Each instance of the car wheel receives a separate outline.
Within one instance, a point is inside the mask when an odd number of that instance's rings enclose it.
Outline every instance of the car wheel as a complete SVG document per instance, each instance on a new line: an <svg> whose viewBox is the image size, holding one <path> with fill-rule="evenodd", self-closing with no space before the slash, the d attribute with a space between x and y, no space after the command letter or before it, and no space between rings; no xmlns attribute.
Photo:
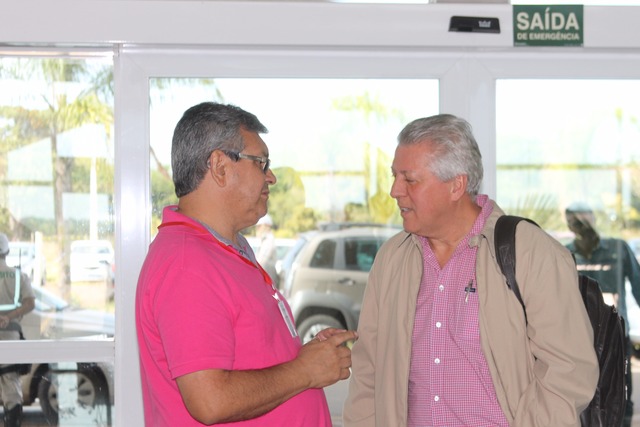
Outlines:
<svg viewBox="0 0 640 427"><path fill-rule="evenodd" d="M80 416L80 412L90 413L95 421L100 421L97 425L111 425L110 408L108 387L104 379L96 371L96 367L80 365L77 371L67 371L58 373L54 371L48 371L42 378L38 386L38 398L43 412L47 420L50 425L58 425L60 416L59 411L58 380L59 375L71 373L76 375L77 381L77 388L73 391L77 393L76 407L69 408L69 418Z"/></svg>
<svg viewBox="0 0 640 427"><path fill-rule="evenodd" d="M298 332L303 344L308 342L315 338L316 334L327 328L344 328L345 326L338 320L331 316L322 314L317 315L313 315L304 320L300 325L298 329Z"/></svg>

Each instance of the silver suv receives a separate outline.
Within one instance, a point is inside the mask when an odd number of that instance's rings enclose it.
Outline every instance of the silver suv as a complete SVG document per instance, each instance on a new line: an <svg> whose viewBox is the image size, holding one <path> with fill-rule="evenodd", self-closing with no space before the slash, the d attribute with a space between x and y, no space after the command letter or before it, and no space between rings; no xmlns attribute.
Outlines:
<svg viewBox="0 0 640 427"><path fill-rule="evenodd" d="M298 250L297 254L288 254L294 257L284 281L283 291L291 306L298 331L304 343L310 340L321 330L330 327L356 329L364 291L373 261L381 245L392 236L398 233L399 229L375 226L345 228L337 231L322 231L310 232L301 236L300 242L293 248Z"/></svg>

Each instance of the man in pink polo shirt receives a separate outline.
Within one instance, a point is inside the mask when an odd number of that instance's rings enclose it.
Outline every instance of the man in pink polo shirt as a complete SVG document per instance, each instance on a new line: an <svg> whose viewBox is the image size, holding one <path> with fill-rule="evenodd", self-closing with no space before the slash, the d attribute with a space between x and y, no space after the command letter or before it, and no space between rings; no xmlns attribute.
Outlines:
<svg viewBox="0 0 640 427"><path fill-rule="evenodd" d="M175 130L172 148L172 169L178 205L165 207L159 232L151 246L139 277L136 305L136 317L146 425L155 427L168 426L234 425L253 426L332 426L323 388L350 376L350 350L342 343L357 338L354 331L325 330L318 339L302 347L289 307L259 263L240 231L254 224L266 214L269 189L277 180L269 167L268 148L259 135L268 131L254 115L234 106L206 102L187 109Z"/></svg>

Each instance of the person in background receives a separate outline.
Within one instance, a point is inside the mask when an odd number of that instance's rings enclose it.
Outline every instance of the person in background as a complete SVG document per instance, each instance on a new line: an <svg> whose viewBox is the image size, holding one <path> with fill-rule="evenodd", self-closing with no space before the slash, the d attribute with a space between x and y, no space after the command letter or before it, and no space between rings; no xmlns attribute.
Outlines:
<svg viewBox="0 0 640 427"><path fill-rule="evenodd" d="M599 374L591 325L577 286L571 288L565 284L579 281L570 252L539 228L524 221L516 229L517 280L527 309L527 321L523 308L507 285L496 262L493 236L496 219L505 213L487 196L479 193L483 172L481 155L470 126L464 119L446 114L413 120L400 132L391 170L394 177L390 195L398 202L404 230L386 242L376 256L365 292L358 327L358 339L352 349L352 375L343 413L344 427L468 426L473 427L580 427L579 415L589 404L595 391Z"/></svg>
<svg viewBox="0 0 640 427"><path fill-rule="evenodd" d="M24 315L32 311L35 306L35 296L28 275L6 264L6 257L10 251L8 237L0 232L0 340L21 340L22 332L20 321ZM4 407L4 427L19 427L22 421L23 413L23 396L20 376L17 370L17 365L0 365L0 393Z"/></svg>
<svg viewBox="0 0 640 427"><path fill-rule="evenodd" d="M255 258L253 251L240 231L254 224L266 214L270 186L277 182L270 168L269 149L260 136L266 129L256 116L235 106L205 101L188 109L177 124L173 137L171 155L173 178L178 204L164 208L159 232L150 247L139 277L136 300L136 324L140 356L145 422L147 426L162 427L215 425L325 427L331 426L331 418L323 388L350 376L350 349L342 344L356 338L356 332L332 329L323 331L318 338L303 346L295 328L289 306Z"/></svg>
<svg viewBox="0 0 640 427"><path fill-rule="evenodd" d="M566 246L574 255L578 270L583 274L591 277L599 282L605 302L616 307L621 316L625 319L625 328L627 344L627 371L626 375L627 393L627 402L625 410L623 426L630 427L634 410L633 402L631 398L633 385L630 360L632 353L631 343L629 337L629 324L627 314L627 300L626 283L629 282L633 299L640 304L640 266L631 248L624 240L615 238L603 238L595 229L595 216L590 206L582 202L574 202L565 209L565 216L568 227L575 235L575 239Z"/></svg>
<svg viewBox="0 0 640 427"><path fill-rule="evenodd" d="M256 256L256 258L259 263L267 272L275 284L276 288L279 288L278 277L276 270L277 255L275 237L273 231L273 222L270 215L268 214L259 219L256 225L256 235L259 240L259 247Z"/></svg>

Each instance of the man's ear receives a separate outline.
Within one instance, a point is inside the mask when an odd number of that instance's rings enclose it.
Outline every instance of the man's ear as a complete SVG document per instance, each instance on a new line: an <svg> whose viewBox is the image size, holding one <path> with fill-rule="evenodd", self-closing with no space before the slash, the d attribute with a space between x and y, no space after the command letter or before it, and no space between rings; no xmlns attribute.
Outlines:
<svg viewBox="0 0 640 427"><path fill-rule="evenodd" d="M229 158L222 151L218 150L214 150L211 154L208 161L209 169L208 173L219 186L224 186L226 183L226 169L228 164Z"/></svg>
<svg viewBox="0 0 640 427"><path fill-rule="evenodd" d="M458 200L466 193L468 180L468 175L458 175L452 179L451 184L451 192L452 200Z"/></svg>

